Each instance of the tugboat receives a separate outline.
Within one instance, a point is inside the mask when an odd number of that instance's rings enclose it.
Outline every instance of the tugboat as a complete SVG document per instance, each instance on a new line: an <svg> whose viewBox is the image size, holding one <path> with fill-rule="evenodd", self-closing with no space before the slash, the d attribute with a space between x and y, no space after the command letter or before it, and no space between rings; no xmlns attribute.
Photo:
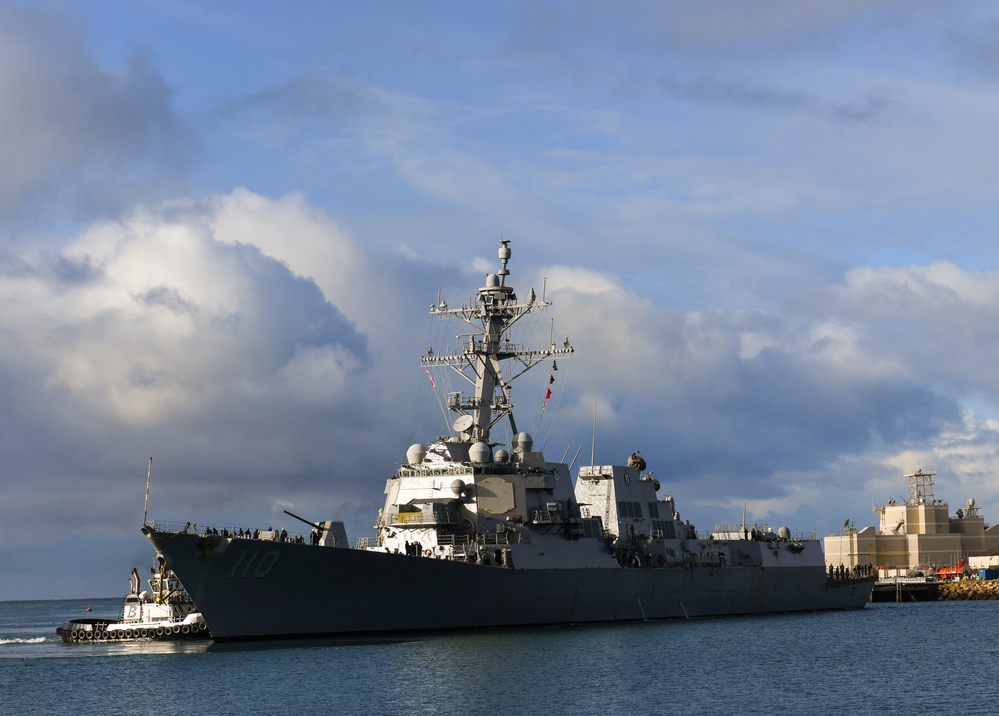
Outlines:
<svg viewBox="0 0 999 716"><path fill-rule="evenodd" d="M531 289L522 301L508 283L509 241L500 240L500 270L488 276L473 298L459 306L439 300L429 309L432 317L464 323L455 351L431 347L420 362L437 391L431 370L454 371L474 388L467 398L457 391L437 394L453 415L447 434L409 448L398 470L386 480L384 505L376 517L376 536L348 544L340 522L314 523L313 540L272 536L248 539L227 528L200 536L179 523L144 520L141 531L191 591L217 642L252 639L316 637L365 633L619 621L863 608L872 592L872 579L836 580L827 577L821 544L811 535L747 524L701 533L681 517L671 496L657 497L661 485L637 452L623 465L581 465L574 484L567 463L548 461L528 433L519 430L514 418L511 383L538 364L550 364L549 381L542 390L552 390L558 362L575 352L568 340L532 348L515 342L514 325L551 305Z"/></svg>
<svg viewBox="0 0 999 716"><path fill-rule="evenodd" d="M120 617L116 619L92 618L74 619L55 630L66 643L98 642L114 642L144 640L203 639L211 637L207 626L197 607L175 574L166 568L164 560L160 558L158 571L154 571L148 582L151 590L139 592L140 580L137 570L133 568L130 578L130 592L125 598Z"/></svg>

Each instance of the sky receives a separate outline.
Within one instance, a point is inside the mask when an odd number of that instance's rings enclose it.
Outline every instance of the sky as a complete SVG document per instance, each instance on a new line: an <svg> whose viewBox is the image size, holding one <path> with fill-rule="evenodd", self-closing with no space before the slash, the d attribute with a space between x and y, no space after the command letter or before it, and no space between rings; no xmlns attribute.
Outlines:
<svg viewBox="0 0 999 716"><path fill-rule="evenodd" d="M453 330L428 316L431 303L467 303L498 263L499 239L511 241L510 283L554 303L518 341L571 340L575 355L559 363L553 403L540 411L548 374L540 367L513 384L518 420L550 458L618 465L639 450L684 517L703 530L747 520L821 536L877 523L872 506L907 496L905 473L935 471L937 496L956 510L973 497L990 525L999 515L999 7L985 2L743 0L582 2L260 2L0 0L0 525L0 600L124 596L130 569L154 563L141 532L149 456L153 456L149 519L219 526L307 528L285 514L344 521L350 538L371 536L385 485L409 448L448 430L418 357L453 347Z"/></svg>

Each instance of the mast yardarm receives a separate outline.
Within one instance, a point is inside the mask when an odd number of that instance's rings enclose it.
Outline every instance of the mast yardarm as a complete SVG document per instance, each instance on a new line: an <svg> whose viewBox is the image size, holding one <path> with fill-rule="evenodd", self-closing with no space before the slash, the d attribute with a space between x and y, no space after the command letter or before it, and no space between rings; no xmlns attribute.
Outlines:
<svg viewBox="0 0 999 716"><path fill-rule="evenodd" d="M552 303L538 299L532 288L525 303L519 303L513 288L506 285L510 255L509 240L500 240L499 256L502 265L499 271L486 277L486 285L479 289L473 305L451 308L444 302L432 307L430 313L442 319L460 319L472 329L471 333L459 334L457 350L449 355L427 354L420 359L425 367L445 365L452 368L474 386L473 395L466 397L459 392L449 395L448 408L457 415L453 425L464 443L489 442L490 429L505 416L509 417L512 434L517 434L510 387L514 380L540 362L571 354L573 350L567 339L560 349L553 343L546 349L527 349L510 343L509 331L522 317L545 310ZM505 377L502 367L505 361L515 361L512 365L518 372Z"/></svg>

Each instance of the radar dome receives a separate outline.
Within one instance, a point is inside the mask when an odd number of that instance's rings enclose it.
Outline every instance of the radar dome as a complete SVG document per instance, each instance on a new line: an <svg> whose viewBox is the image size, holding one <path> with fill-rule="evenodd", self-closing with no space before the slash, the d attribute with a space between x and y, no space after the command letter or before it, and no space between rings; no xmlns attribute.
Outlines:
<svg viewBox="0 0 999 716"><path fill-rule="evenodd" d="M790 540L790 532L789 527L783 526L778 528L777 533L777 537L781 540Z"/></svg>
<svg viewBox="0 0 999 716"><path fill-rule="evenodd" d="M427 448L421 444L413 444L407 451L406 456L408 465L418 465L422 463L427 454Z"/></svg>
<svg viewBox="0 0 999 716"><path fill-rule="evenodd" d="M497 463L504 463L508 462L509 458L509 453L505 449L500 449L495 451L494 458Z"/></svg>
<svg viewBox="0 0 999 716"><path fill-rule="evenodd" d="M975 498L969 498L967 504L968 508L974 508L976 503L974 499Z"/></svg>
<svg viewBox="0 0 999 716"><path fill-rule="evenodd" d="M456 496L460 496L465 489L466 485L461 479L455 479L451 484L451 490Z"/></svg>
<svg viewBox="0 0 999 716"><path fill-rule="evenodd" d="M469 459L474 463L480 464L489 463L491 456L491 450L488 444L481 442L476 442L469 449Z"/></svg>
<svg viewBox="0 0 999 716"><path fill-rule="evenodd" d="M486 278L486 287L491 288L497 288L500 284L499 277L495 274L489 274Z"/></svg>
<svg viewBox="0 0 999 716"><path fill-rule="evenodd" d="M514 443L515 450L522 453L530 452L533 447L533 439L527 432L519 432L515 438Z"/></svg>

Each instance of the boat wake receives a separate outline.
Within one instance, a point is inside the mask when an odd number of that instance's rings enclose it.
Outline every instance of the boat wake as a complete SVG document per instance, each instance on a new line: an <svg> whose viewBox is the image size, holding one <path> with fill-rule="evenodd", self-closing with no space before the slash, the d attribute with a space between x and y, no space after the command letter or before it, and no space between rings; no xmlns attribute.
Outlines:
<svg viewBox="0 0 999 716"><path fill-rule="evenodd" d="M4 638L0 637L0 646L5 645L32 644L38 644L56 640L50 639L46 637L24 638L15 637L11 638Z"/></svg>

